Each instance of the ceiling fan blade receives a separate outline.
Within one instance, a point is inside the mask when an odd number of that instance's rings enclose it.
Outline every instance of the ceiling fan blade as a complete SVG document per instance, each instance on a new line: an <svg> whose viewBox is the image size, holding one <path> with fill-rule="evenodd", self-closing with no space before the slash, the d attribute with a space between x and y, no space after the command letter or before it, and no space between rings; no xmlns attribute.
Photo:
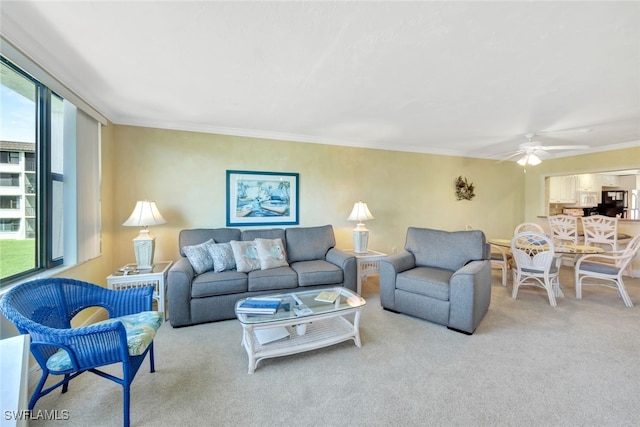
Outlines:
<svg viewBox="0 0 640 427"><path fill-rule="evenodd" d="M546 147L543 149L538 149L534 150L533 154L534 154L542 160L546 160L552 158L553 156L552 154L546 151Z"/></svg>
<svg viewBox="0 0 640 427"><path fill-rule="evenodd" d="M558 145L556 146L541 146L540 149L547 150L547 151L552 150L572 150L587 149L591 147L587 145Z"/></svg>
<svg viewBox="0 0 640 427"><path fill-rule="evenodd" d="M511 160L512 159L522 156L524 153L524 151L520 150L519 151L513 152L513 153L506 156L499 160L498 163Z"/></svg>

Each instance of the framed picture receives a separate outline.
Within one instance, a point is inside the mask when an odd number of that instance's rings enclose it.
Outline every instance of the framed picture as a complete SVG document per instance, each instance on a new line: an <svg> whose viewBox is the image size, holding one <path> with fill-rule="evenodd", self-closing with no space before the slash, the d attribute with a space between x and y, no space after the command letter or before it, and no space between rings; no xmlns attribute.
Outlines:
<svg viewBox="0 0 640 427"><path fill-rule="evenodd" d="M278 225L295 225L299 224L298 184L299 174L295 173L263 172L227 170L226 181L226 226Z"/></svg>

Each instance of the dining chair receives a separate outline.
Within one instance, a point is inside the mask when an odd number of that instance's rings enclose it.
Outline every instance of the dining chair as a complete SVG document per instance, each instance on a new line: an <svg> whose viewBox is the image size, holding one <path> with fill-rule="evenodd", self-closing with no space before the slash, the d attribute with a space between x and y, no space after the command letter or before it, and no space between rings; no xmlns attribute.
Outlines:
<svg viewBox="0 0 640 427"><path fill-rule="evenodd" d="M124 427L130 424L130 390L131 384L146 355L149 354L150 372L154 372L153 339L157 330L165 320L162 312L152 311L153 286L122 290L110 290L93 284L65 278L46 278L32 281L16 286L3 295L0 301L0 312L15 325L21 334L30 334L31 340L30 349L42 372L41 377L31 397L28 408L32 410L39 399L61 386L63 394L67 391L71 380L87 371L120 384L123 388ZM90 307L103 307L110 316L107 320L81 327L72 327L71 321L79 312ZM110 374L97 368L118 363L122 364L122 377ZM42 390L49 375L62 376L60 380Z"/></svg>
<svg viewBox="0 0 640 427"><path fill-rule="evenodd" d="M532 285L545 289L551 306L557 306L556 297L560 295L559 282L558 277L559 271L559 267L555 260L555 256L554 245L552 239L544 233L528 232L515 234L511 242L511 251L514 262L514 273L512 298L516 299L519 288L524 285Z"/></svg>
<svg viewBox="0 0 640 427"><path fill-rule="evenodd" d="M536 233L545 234L546 233L542 226L539 226L541 225L534 223L526 222L520 224L515 227L513 235L515 236L516 235L520 233L527 232L532 232Z"/></svg>
<svg viewBox="0 0 640 427"><path fill-rule="evenodd" d="M582 221L584 236L584 241L585 245L592 245L609 248L614 252L622 249L622 247L630 241L631 236L618 233L618 218L599 215L582 217Z"/></svg>
<svg viewBox="0 0 640 427"><path fill-rule="evenodd" d="M548 220L551 232L552 239L556 242L565 243L578 244L580 239L578 228L578 217L567 215L555 215L548 217Z"/></svg>
<svg viewBox="0 0 640 427"><path fill-rule="evenodd" d="M576 299L582 299L582 286L602 286L617 289L619 295L623 300L627 307L633 307L633 304L624 285L623 276L625 270L630 264L640 249L640 234L631 240L624 250L614 252L610 254L601 254L585 255L578 260L575 266L575 273ZM600 282L588 283L583 283L584 278L600 279Z"/></svg>
<svg viewBox="0 0 640 427"><path fill-rule="evenodd" d="M556 244L571 244L578 245L580 238L578 227L578 218L570 215L556 215L547 217L550 228L552 238ZM573 266L576 261L576 255L564 254L563 253L562 258L569 260Z"/></svg>

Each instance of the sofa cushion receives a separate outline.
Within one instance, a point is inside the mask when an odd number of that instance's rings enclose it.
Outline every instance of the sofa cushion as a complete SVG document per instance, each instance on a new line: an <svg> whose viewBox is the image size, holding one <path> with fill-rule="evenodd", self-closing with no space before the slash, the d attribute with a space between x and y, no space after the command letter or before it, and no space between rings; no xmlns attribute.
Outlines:
<svg viewBox="0 0 640 427"><path fill-rule="evenodd" d="M208 248L214 244L214 242L211 238L207 241L197 245L185 246L181 249L187 257L196 274L200 274L213 269L213 261Z"/></svg>
<svg viewBox="0 0 640 427"><path fill-rule="evenodd" d="M232 240L240 240L241 232L239 229L227 228L221 228L217 229L189 229L181 230L179 234L179 240L180 256L187 256L181 249L185 246L190 246L200 244L211 239L218 243L228 242Z"/></svg>
<svg viewBox="0 0 640 427"><path fill-rule="evenodd" d="M326 226L297 228L288 228L285 230L286 238L286 247L289 263L301 261L320 260L324 260L327 252L335 246L335 237L331 224Z"/></svg>
<svg viewBox="0 0 640 427"><path fill-rule="evenodd" d="M248 272L260 269L260 262L259 260L255 241L231 241L230 243L232 248L236 265L237 272Z"/></svg>
<svg viewBox="0 0 640 427"><path fill-rule="evenodd" d="M314 260L312 261L304 261L291 263L291 268L298 274L298 286L304 286L324 285L341 284L343 281L343 270L335 265L323 260Z"/></svg>
<svg viewBox="0 0 640 427"><path fill-rule="evenodd" d="M221 272L227 270L231 270L236 268L235 259L232 248L230 243L219 243L208 246L209 253L213 261L213 270L216 272Z"/></svg>
<svg viewBox="0 0 640 427"><path fill-rule="evenodd" d="M232 294L246 292L248 287L248 279L247 274L232 270L218 273L211 271L205 273L194 278L191 288L191 298L199 298L220 295Z"/></svg>
<svg viewBox="0 0 640 427"><path fill-rule="evenodd" d="M443 269L428 267L416 267L416 268L408 270L397 275L396 282L396 288L410 293L422 295L444 301L448 301L450 296L450 288L449 281L454 272Z"/></svg>
<svg viewBox="0 0 640 427"><path fill-rule="evenodd" d="M268 269L285 266L289 265L286 258L286 254L282 240L281 238L273 239L269 239L255 238L256 247L261 269Z"/></svg>
<svg viewBox="0 0 640 427"><path fill-rule="evenodd" d="M447 231L410 227L407 232L405 249L414 255L417 266L433 267L456 271L472 260L482 260L488 255L485 250L486 244L484 233L479 230L449 232Z"/></svg>
<svg viewBox="0 0 640 427"><path fill-rule="evenodd" d="M277 290L284 289L292 289L298 287L298 277L296 273L292 268L286 266L261 270L256 270L248 273L248 291L252 292L255 291Z"/></svg>

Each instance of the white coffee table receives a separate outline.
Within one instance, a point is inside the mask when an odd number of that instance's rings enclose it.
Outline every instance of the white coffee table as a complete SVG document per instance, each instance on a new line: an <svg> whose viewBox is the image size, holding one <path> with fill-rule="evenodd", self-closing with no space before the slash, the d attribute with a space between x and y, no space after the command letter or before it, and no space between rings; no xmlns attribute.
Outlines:
<svg viewBox="0 0 640 427"><path fill-rule="evenodd" d="M359 328L360 313L366 302L362 297L346 288L337 287L271 295L262 295L258 297L278 298L282 301L279 309L274 315L249 315L237 312L237 308L245 299L236 302L236 315L243 328L243 334L242 343L249 357L248 372L253 373L262 359L288 355L316 349L352 339L357 347L361 347ZM260 344L256 336L256 331L272 329L285 327L291 336L286 338L264 344ZM319 293L326 290L338 292L340 295L334 303L330 303L315 301ZM308 306L314 313L298 317L293 309L301 304ZM352 322L344 316L354 313Z"/></svg>

